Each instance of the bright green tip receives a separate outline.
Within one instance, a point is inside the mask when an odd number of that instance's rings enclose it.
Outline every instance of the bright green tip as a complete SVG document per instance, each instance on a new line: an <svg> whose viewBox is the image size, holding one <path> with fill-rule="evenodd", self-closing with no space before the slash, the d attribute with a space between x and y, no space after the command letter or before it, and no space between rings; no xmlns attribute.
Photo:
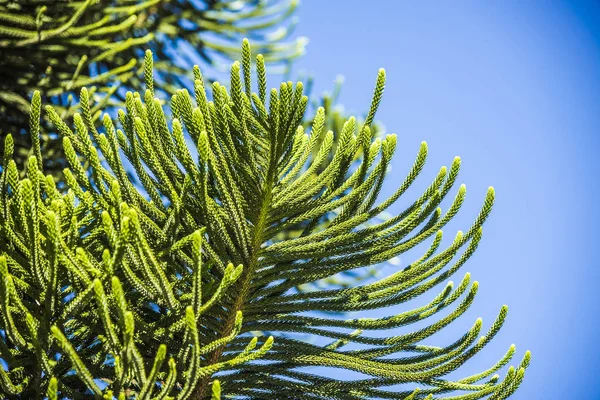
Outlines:
<svg viewBox="0 0 600 400"><path fill-rule="evenodd" d="M310 41L308 37L302 36L297 39L297 41L298 47L302 48L306 46L309 42Z"/></svg>

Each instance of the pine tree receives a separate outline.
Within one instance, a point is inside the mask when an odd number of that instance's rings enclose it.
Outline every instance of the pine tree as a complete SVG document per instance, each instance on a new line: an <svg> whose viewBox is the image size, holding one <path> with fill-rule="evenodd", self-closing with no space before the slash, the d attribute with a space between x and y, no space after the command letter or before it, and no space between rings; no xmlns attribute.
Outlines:
<svg viewBox="0 0 600 400"><path fill-rule="evenodd" d="M0 186L2 220L0 246L0 356L8 366L0 371L0 389L6 398L191 399L247 398L260 399L506 399L520 386L530 359L529 353L501 379L496 373L509 363L515 353L514 345L489 369L464 378L448 379L493 339L507 318L506 305L484 334L481 319L453 343L429 344L430 338L462 315L473 302L479 287L467 272L456 285L450 281L477 248L495 197L491 187L473 224L442 250L442 228L458 213L467 192L462 184L445 213L440 206L454 186L460 167L459 157L439 172L424 192L405 211L385 221L374 220L406 193L421 172L427 156L427 145L423 142L405 179L393 194L382 202L377 199L397 143L394 134L374 139L370 128L383 93L386 72L379 70L368 116L359 130L353 116L336 132L324 130L325 112L319 107L309 130L302 126L308 103L301 83L283 82L278 89L267 90L264 56L257 56L257 92L252 91L250 45L244 41L241 62L232 64L230 90L215 81L210 101L200 69L194 68L194 94L181 88L171 97L172 118L168 118L154 92L151 51L145 53L145 93L129 92L116 120L105 113L99 130L92 117L89 90L81 89L81 112L74 116L73 130L50 105L44 109L60 134L70 167L65 170L67 192L58 191L52 175L44 175L39 141L41 105L39 91L34 95L30 115L33 150L23 179L12 159L13 139L7 135ZM414 262L386 277L343 288L300 290L303 285L386 261L428 242L428 248ZM363 376L352 381L319 374L302 367L320 367L358 372ZM393 305L395 311L389 317L371 318L363 315ZM401 308L402 303L431 295L414 309ZM414 326L410 333L393 335L392 328ZM140 184L130 182L127 164L134 169ZM363 313L360 318L343 318L346 312ZM296 226L304 226L296 235L290 234ZM403 383L401 391L388 388Z"/></svg>
<svg viewBox="0 0 600 400"><path fill-rule="evenodd" d="M143 53L139 47L143 45L151 49L160 60L156 66L158 77L156 88L171 94L182 85L181 79L191 68L190 60L218 67L223 60L237 57L238 42L246 35L259 43L268 63L286 63L303 53L304 39L286 41L295 24L288 19L297 6L297 1L279 0L267 2L251 0L239 1L211 0L136 0L98 1L0 0L0 123L0 138L11 132L14 136L18 166L25 165L31 144L27 132L29 99L34 90L39 90L45 103L52 101L64 118L71 116L78 108L69 94L83 87L90 87L90 94L104 100L93 111L99 110L121 99L117 90L121 83L134 90L142 90L137 61ZM41 139L47 170L61 171L65 165L60 143L52 139L50 132Z"/></svg>

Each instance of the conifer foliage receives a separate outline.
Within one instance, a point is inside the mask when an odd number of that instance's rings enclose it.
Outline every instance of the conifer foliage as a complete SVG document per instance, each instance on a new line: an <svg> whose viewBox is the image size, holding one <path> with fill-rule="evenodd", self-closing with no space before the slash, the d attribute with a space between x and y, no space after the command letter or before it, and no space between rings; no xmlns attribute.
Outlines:
<svg viewBox="0 0 600 400"><path fill-rule="evenodd" d="M162 103L153 95L152 52L145 53L145 93L128 93L115 121L106 113L98 130L92 118L89 90L81 90L81 113L74 116L73 130L50 105L44 109L60 134L70 167L64 171L68 192L58 192L52 175L44 175L39 144L41 103L37 92L31 105L32 156L22 179L12 158L12 136L6 137L0 192L1 231L0 248L0 354L8 368L0 370L0 389L6 398L203 399L209 398L328 399L384 398L393 399L506 399L519 387L529 362L529 352L501 378L496 373L511 361L516 349L512 345L496 364L481 373L457 379L446 378L479 352L497 333L508 314L505 306L484 334L481 319L453 342L432 346L430 337L461 316L474 301L478 286L467 272L456 285L449 281L475 251L494 199L493 189L488 191L479 214L465 232L458 232L450 245L442 250L442 228L457 214L466 194L462 185L445 212L440 203L453 189L460 167L459 158L438 173L425 191L405 210L389 220L371 222L404 194L421 172L428 153L424 142L418 151L416 160L397 190L387 199L377 200L396 145L395 135L374 139L370 127L384 90L385 72L380 69L368 117L360 130L350 117L339 132L324 131L325 112L319 107L310 130L301 127L308 103L301 83L284 82L276 89L267 90L264 56L257 55L257 92L252 91L250 45L244 41L241 63L232 64L230 88L214 82L208 92L200 68L194 68L194 94L182 88L171 97L172 118L166 117ZM429 248L411 264L386 277L351 287L300 291L296 288L343 272L382 263L423 243ZM315 366L357 372L363 377L350 381L302 368ZM384 318L343 318L343 312L367 312L394 305L394 315ZM420 325L407 334L392 334L392 328ZM402 303L417 299L421 302L415 309L402 308ZM127 168L133 168L141 184L130 182ZM280 235L293 226L304 226L296 235ZM394 384L411 384L409 389L393 390ZM337 209L335 218L322 219Z"/></svg>
<svg viewBox="0 0 600 400"><path fill-rule="evenodd" d="M96 91L93 85L98 85L99 90L95 94L108 102L118 100L114 95L120 83L125 83L132 90L143 90L137 69L142 45L151 49L159 61L155 67L159 76L156 87L171 94L182 86L181 79L195 63L201 62L218 67L222 62L238 56L240 40L246 35L259 43L268 63L286 63L303 53L305 40L286 41L295 24L289 19L297 7L297 0L258 1L252 0L134 0L98 1L0 0L0 134L2 138L10 132L14 135L18 165L26 164L27 152L31 144L26 133L29 99L33 90L39 90L45 103L51 100L63 117L71 116L78 108L67 94L86 86ZM52 135L45 134L41 141L45 152L54 154L45 160L47 170L62 170L64 157L60 144L52 140Z"/></svg>

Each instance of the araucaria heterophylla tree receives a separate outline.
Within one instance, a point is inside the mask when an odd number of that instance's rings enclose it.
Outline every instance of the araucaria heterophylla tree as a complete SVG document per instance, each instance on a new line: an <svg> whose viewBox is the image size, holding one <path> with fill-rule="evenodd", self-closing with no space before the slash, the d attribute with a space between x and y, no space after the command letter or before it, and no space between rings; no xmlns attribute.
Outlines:
<svg viewBox="0 0 600 400"><path fill-rule="evenodd" d="M0 243L0 355L8 367L0 370L0 389L6 398L191 399L222 398L283 399L506 399L520 386L530 359L529 351L516 366L500 372L516 353L513 345L496 363L480 373L450 379L495 336L508 315L505 305L486 330L480 318L460 338L433 345L431 337L461 316L474 301L479 286L468 274L456 275L476 249L495 198L490 187L472 224L442 247L442 229L458 212L466 195L464 184L454 189L461 163L459 158L440 170L427 188L403 211L383 222L375 218L402 197L420 174L427 156L427 145L422 143L413 166L390 197L378 200L396 145L396 135L373 139L370 127L384 90L385 72L380 69L368 116L360 129L352 116L338 132L324 131L325 112L319 107L309 130L301 127L308 103L301 83L282 82L278 89L268 90L263 56L256 56L256 93L252 90L250 45L244 41L241 63L232 64L230 88L214 82L208 93L200 69L194 68L194 94L182 88L171 97L172 118L166 116L163 105L153 94L152 53L145 55L145 92L127 94L124 108L114 119L104 113L100 130L92 119L89 90L81 90L81 113L75 114L73 126L66 124L51 105L44 110L60 134L70 167L64 171L68 192L58 191L52 175L44 175L39 144L41 104L39 94L34 95L30 114L33 154L22 179L12 158L12 138L7 136L0 185L1 238ZM389 275L344 288L297 289L343 272L383 263L420 245L426 248L411 263ZM352 380L303 367L357 371L360 377ZM391 312L388 317L372 318L367 314L385 308ZM444 211L441 203L453 190L455 197ZM415 327L407 333L395 334L394 327ZM134 170L140 184L130 182L128 168ZM409 299L420 303L414 308L402 307ZM343 318L346 311L364 315ZM292 226L304 228L291 236Z"/></svg>

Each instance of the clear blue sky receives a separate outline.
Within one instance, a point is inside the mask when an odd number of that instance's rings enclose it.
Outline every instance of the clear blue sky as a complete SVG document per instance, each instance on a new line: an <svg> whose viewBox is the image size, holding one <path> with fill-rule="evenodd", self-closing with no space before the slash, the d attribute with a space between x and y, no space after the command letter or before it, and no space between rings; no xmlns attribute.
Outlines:
<svg viewBox="0 0 600 400"><path fill-rule="evenodd" d="M480 282L480 292L470 311L447 331L447 340L466 330L479 315L490 325L501 304L509 304L509 319L497 339L463 371L474 372L485 368L497 360L511 343L516 343L519 356L530 348L534 359L516 399L552 399L573 398L600 399L600 342L598 336L600 266L593 256L597 246L598 164L600 119L600 3L544 1L445 1L441 2L304 0L300 7L297 34L310 37L306 55L297 65L315 76L317 92L330 88L337 74L346 76L341 98L347 109L360 113L366 110L378 68L386 67L388 82L378 117L390 132L398 134L398 149L386 190L390 194L413 160L422 139L428 142L431 154L421 184L426 185L440 166L449 164L456 154L464 159L460 182L467 183L467 203L448 232L466 228L475 216L489 184L497 189L496 207L484 230L483 243L464 269Z"/></svg>

